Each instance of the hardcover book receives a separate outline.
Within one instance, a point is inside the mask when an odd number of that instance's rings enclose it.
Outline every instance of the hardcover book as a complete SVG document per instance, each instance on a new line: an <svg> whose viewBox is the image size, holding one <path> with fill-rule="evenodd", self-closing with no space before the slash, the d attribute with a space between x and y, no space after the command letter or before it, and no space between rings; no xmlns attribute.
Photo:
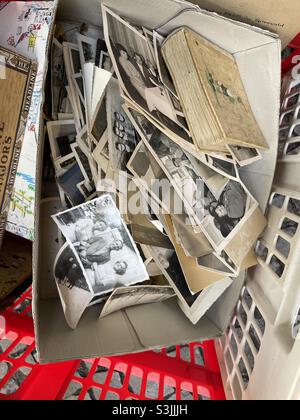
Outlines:
<svg viewBox="0 0 300 420"><path fill-rule="evenodd" d="M27 121L31 105L31 102L36 75L36 63L4 48L0 47L0 211L0 246L2 241L7 217L10 206L10 201L18 166Z"/></svg>

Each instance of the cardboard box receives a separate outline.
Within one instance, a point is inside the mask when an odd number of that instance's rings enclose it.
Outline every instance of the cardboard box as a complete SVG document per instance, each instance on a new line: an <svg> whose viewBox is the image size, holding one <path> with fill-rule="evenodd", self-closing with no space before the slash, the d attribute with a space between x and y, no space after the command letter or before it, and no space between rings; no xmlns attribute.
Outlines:
<svg viewBox="0 0 300 420"><path fill-rule="evenodd" d="M40 201L42 185L37 187L36 236L34 246L34 274L33 305L37 350L41 364L83 358L88 358L136 352L195 341L201 341L221 336L227 327L244 281L244 274L237 278L222 298L216 302L196 326L192 325L179 308L175 299L160 303L129 308L113 314L103 319L99 319L100 311L98 307L91 308L86 312L75 331L71 330L66 323L53 276L53 262L59 249L57 229L50 216L57 213L61 207L59 197ZM262 208L266 208L273 180L277 154L280 89L280 42L276 36L271 37L261 30L213 16L208 12L194 14L190 11L178 16L179 12L190 6L184 1L171 0L105 0L104 3L122 16L129 18L135 23L151 28L163 26L161 33L166 34L180 25L186 25L236 55L248 95L259 124L269 142L270 150L265 152L263 161L245 170L246 185L259 201ZM99 3L95 0L89 0L89 8L80 0L65 0L61 3L60 16L87 21L97 24L100 11ZM41 179L43 155L43 143L40 138L38 156L38 168L37 179ZM255 74L258 65L260 67L261 79L248 76ZM173 16L179 17L172 21Z"/></svg>
<svg viewBox="0 0 300 420"><path fill-rule="evenodd" d="M285 48L294 38L300 31L300 27L298 15L299 5L295 0L264 0L266 1L254 0L191 0L191 3L198 5L202 8L213 11L232 19L237 20L269 30L278 34L282 42L282 47Z"/></svg>

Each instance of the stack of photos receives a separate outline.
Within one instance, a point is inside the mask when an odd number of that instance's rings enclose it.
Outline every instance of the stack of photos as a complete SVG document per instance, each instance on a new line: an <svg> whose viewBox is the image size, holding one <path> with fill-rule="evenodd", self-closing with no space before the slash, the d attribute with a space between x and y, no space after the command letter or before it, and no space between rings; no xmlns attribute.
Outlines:
<svg viewBox="0 0 300 420"><path fill-rule="evenodd" d="M161 54L161 47L166 39L158 32L132 24L103 5L103 33L73 31L70 39L61 29L53 41L51 58L52 114L47 123L47 136L54 169L54 176L61 201L61 212L53 216L61 237L61 249L54 264L54 275L68 325L74 329L89 306L99 305L99 316L104 317L132 306L177 299L180 308L192 323L196 324L240 275L257 264L255 246L266 225L266 221L255 198L240 180L240 169L263 158L258 150L232 145L222 153L202 151L196 148L190 133L174 83Z"/></svg>

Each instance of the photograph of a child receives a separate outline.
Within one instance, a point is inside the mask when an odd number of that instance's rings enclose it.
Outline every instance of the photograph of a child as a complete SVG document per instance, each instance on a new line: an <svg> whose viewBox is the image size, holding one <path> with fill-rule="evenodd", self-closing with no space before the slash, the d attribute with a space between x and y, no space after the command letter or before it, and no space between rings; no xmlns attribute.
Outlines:
<svg viewBox="0 0 300 420"><path fill-rule="evenodd" d="M68 241L72 246L79 258L82 264L91 287L95 295L101 295L118 287L132 285L147 280L148 276L144 265L136 246L127 229L110 195L106 195L90 202L53 217L55 221Z"/></svg>

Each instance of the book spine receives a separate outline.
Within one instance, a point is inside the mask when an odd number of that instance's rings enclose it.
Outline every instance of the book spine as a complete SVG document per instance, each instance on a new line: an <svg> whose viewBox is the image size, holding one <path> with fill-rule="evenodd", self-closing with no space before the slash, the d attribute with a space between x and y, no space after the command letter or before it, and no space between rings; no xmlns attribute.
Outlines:
<svg viewBox="0 0 300 420"><path fill-rule="evenodd" d="M27 83L18 125L17 131L14 139L10 137L5 137L4 129L5 127L5 122L0 122L0 140L2 135L4 139L4 145L3 152L0 157L0 190L4 191L4 197L2 203L0 203L1 207L0 220L0 249L2 243L5 230L7 217L9 212L12 197L14 185L17 173L18 165L21 153L26 127L31 105L37 71L37 67L35 63L32 64L28 74ZM1 184L1 175L6 173L9 173L6 185ZM8 155L4 152L9 150L10 146L14 148L13 154L11 159L9 162Z"/></svg>

